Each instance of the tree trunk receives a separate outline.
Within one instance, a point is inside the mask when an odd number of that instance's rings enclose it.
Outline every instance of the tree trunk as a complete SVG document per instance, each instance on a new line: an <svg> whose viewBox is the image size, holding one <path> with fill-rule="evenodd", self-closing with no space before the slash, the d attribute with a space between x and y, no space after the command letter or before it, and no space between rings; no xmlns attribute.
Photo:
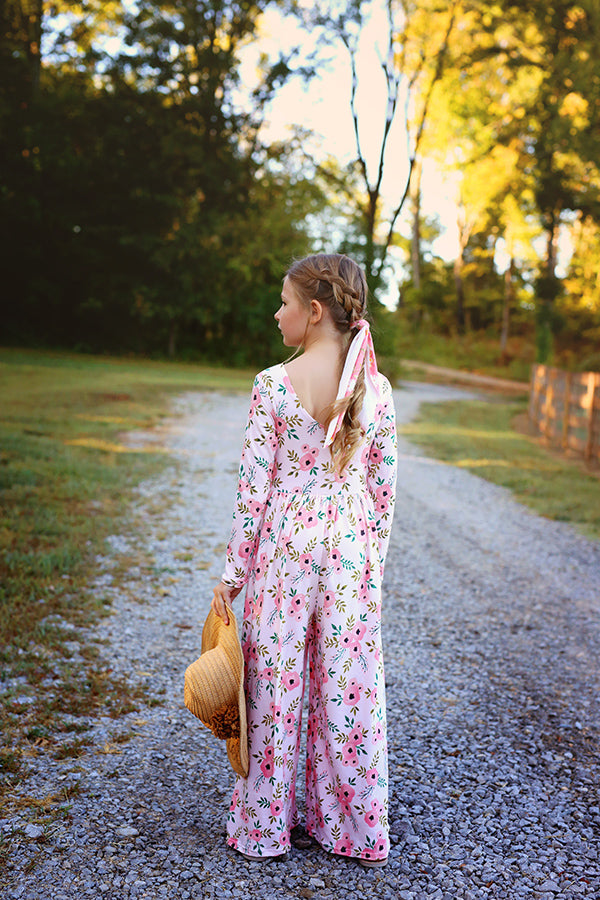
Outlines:
<svg viewBox="0 0 600 900"><path fill-rule="evenodd" d="M171 360L175 357L176 353L176 343L178 330L178 326L176 322L171 322L169 327L168 348L168 356Z"/></svg>
<svg viewBox="0 0 600 900"><path fill-rule="evenodd" d="M558 224L557 215L553 212L549 219L547 227L547 242L546 265L546 274L549 279L554 279L556 266L557 252Z"/></svg>
<svg viewBox="0 0 600 900"><path fill-rule="evenodd" d="M546 226L547 244L546 257L543 275L537 280L536 339L536 361L541 364L546 364L550 359L553 347L552 323L554 302L558 294L559 284L555 274L559 217L558 211L552 210L546 215Z"/></svg>
<svg viewBox="0 0 600 900"><path fill-rule="evenodd" d="M412 229L411 240L411 270L413 286L416 291L420 291L421 287L421 248L420 215L421 185L422 165L420 161L416 159L412 174L410 194L411 202Z"/></svg>
<svg viewBox="0 0 600 900"><path fill-rule="evenodd" d="M377 219L378 197L378 192L373 190L369 190L368 195L368 203L365 213L365 235L366 239L365 252L365 267L368 285L372 297L375 301L375 306L379 306L376 298L376 293L379 286L381 274L376 256L375 243L375 232Z"/></svg>
<svg viewBox="0 0 600 900"><path fill-rule="evenodd" d="M502 358L505 359L508 338L509 334L510 312L514 305L515 294L514 285L514 274L515 264L514 257L511 256L510 262L504 274L504 291L502 315L502 324L500 342L500 349Z"/></svg>
<svg viewBox="0 0 600 900"><path fill-rule="evenodd" d="M31 5L32 9L27 17L28 37L27 56L29 65L31 94L32 98L36 97L39 91L41 64L41 46L43 14L43 0L36 0Z"/></svg>
<svg viewBox="0 0 600 900"><path fill-rule="evenodd" d="M453 270L456 295L456 325L458 334L463 334L465 330L465 315L464 292L464 285L462 276L464 260L464 251L461 243L457 257L454 263Z"/></svg>
<svg viewBox="0 0 600 900"><path fill-rule="evenodd" d="M465 307L464 282L463 280L464 258L465 251L469 240L471 228L467 223L463 205L459 204L457 227L458 228L459 250L453 268L456 297L456 325L458 334L464 334L466 322Z"/></svg>

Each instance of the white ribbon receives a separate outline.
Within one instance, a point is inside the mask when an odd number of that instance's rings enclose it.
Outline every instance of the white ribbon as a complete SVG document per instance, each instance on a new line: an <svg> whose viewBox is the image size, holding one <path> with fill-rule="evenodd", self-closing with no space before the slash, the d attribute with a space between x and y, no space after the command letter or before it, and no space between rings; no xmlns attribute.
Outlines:
<svg viewBox="0 0 600 900"><path fill-rule="evenodd" d="M346 399L353 393L360 371L364 368L366 390L360 417L365 429L374 418L375 408L379 400L379 392L377 380L378 371L372 338L369 325L366 320L362 319L352 324L358 331L349 346L337 393L336 402ZM331 446L341 427L345 412L340 412L333 418L329 424L324 446Z"/></svg>

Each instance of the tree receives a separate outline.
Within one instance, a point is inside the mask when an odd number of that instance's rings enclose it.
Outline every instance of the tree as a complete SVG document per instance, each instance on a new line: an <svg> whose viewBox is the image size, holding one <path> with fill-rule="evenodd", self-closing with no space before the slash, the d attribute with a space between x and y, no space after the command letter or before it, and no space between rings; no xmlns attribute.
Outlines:
<svg viewBox="0 0 600 900"><path fill-rule="evenodd" d="M41 64L41 47L43 4L42 0L5 0L0 9L1 60L2 73L6 78L6 84L17 90L22 101L31 102L39 87Z"/></svg>
<svg viewBox="0 0 600 900"><path fill-rule="evenodd" d="M565 0L514 2L506 0L499 4L472 4L473 34L478 35L479 49L471 53L471 59L493 71L502 70L510 76L510 84L523 83L524 76L530 78L535 90L525 92L523 102L516 107L516 113L496 122L496 140L503 144L519 142L524 152L520 155L521 172L532 181L536 208L546 235L546 251L537 282L538 357L542 362L549 356L551 344L552 309L560 288L556 273L557 238L564 212L581 210L596 217L600 214L600 194L589 177L590 169L596 173L600 154L600 78L597 72L597 61L600 48L600 8L594 0L583 0L577 7Z"/></svg>
<svg viewBox="0 0 600 900"><path fill-rule="evenodd" d="M39 147L35 125L35 106L39 92L42 7L41 0L6 0L0 6L0 247L3 255L2 266L4 289L11 300L11 308L20 301L18 285L32 268L29 247L32 242L37 245L37 227L40 217L39 180Z"/></svg>
<svg viewBox="0 0 600 900"><path fill-rule="evenodd" d="M344 48L348 62L349 92L349 108L354 130L356 156L351 173L353 180L358 180L361 189L347 198L353 206L359 226L360 242L359 247L371 289L375 292L382 282L390 248L394 241L396 224L406 202L432 95L443 72L450 38L454 27L458 0L443 4L433 0L384 0L385 35L379 48L380 86L385 102L376 158L371 162L365 149L362 116L364 109L359 100L363 77L361 70L360 51L362 31L378 5L362 0L342 4L333 0L303 7L301 13L306 29L312 33L317 31L328 47L333 40ZM389 211L384 210L383 187L386 172L393 164L390 158L391 135L398 128L403 132L407 147L407 159L404 174L394 178L398 198ZM322 174L327 174L326 163L318 166Z"/></svg>
<svg viewBox="0 0 600 900"><path fill-rule="evenodd" d="M7 324L13 341L37 339L88 349L180 349L249 360L268 352L258 320L268 319L288 258L308 248L301 217L321 204L319 192L302 177L286 176L281 150L261 146L259 139L260 109L286 70L281 60L265 69L251 109L237 111L233 93L238 80L238 52L244 42L253 40L257 18L266 4L222 0L158 3L136 7L85 0L76 4L54 3L45 21L46 57L31 111L34 132L29 145L10 127L20 112L6 87L0 88L0 112L7 127L0 137L0 149L11 161L0 203L10 214L2 248L13 262L5 283L22 301L12 306ZM238 305L245 297L252 306L245 321ZM240 278L243 271L258 279L253 290ZM25 54L14 84L24 81ZM10 48L1 58L7 64L16 55Z"/></svg>
<svg viewBox="0 0 600 900"><path fill-rule="evenodd" d="M574 359L580 368L600 371L600 354L598 350L600 343L600 225L590 216L585 216L581 213L574 219L569 229L573 252L564 282L564 290L557 302L557 310L560 328L559 337L568 358Z"/></svg>
<svg viewBox="0 0 600 900"><path fill-rule="evenodd" d="M509 309L514 300L512 289L520 257L524 260L530 253L528 241L520 241L516 236L519 230L533 238L531 223L525 229L525 222L532 213L532 179L521 170L527 153L526 143L518 133L504 143L498 141L499 124L519 117L524 104L537 90L536 74L523 70L517 78L506 65L491 64L486 54L480 59L482 37L469 11L463 11L457 22L457 38L450 47L446 67L431 105L430 127L426 127L422 142L422 152L450 172L457 187L458 250L453 267L455 291L455 327L459 334L465 330L468 314L472 321L487 319L488 314L476 306L483 306L486 295L492 303L498 288L494 270L490 270L490 291L481 284L474 298L468 301L465 295L465 263L470 241L476 242L478 258L485 252L488 257L500 239L510 246L510 260L506 269L502 321L501 348L504 353L508 336Z"/></svg>

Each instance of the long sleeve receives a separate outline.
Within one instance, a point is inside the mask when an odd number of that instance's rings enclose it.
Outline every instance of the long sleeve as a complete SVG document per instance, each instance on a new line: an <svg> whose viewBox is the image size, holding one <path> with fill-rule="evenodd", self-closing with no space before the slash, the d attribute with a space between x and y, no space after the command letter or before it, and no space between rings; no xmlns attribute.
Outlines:
<svg viewBox="0 0 600 900"><path fill-rule="evenodd" d="M394 403L389 382L385 379L381 402L377 410L381 415L375 436L370 448L368 467L367 485L374 504L378 545L383 577L383 569L390 537L395 501L397 458L397 438Z"/></svg>
<svg viewBox="0 0 600 900"><path fill-rule="evenodd" d="M278 443L275 431L274 413L268 389L260 373L255 379L243 444L236 500L234 508L232 528L227 551L225 568L222 580L231 587L241 587L248 579L255 554L266 503L268 498L275 469L275 457Z"/></svg>

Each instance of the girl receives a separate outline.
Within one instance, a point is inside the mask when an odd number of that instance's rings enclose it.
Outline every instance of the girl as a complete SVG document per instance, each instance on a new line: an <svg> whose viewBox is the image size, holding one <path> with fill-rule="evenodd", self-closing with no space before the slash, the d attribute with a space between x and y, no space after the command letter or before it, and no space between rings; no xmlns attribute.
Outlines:
<svg viewBox="0 0 600 900"><path fill-rule="evenodd" d="M237 779L227 825L228 843L248 858L279 856L289 850L290 840L303 847L294 795L305 681L308 667L309 698L306 777L306 829L325 849L371 866L386 864L388 851L386 718L381 633L381 584L394 504L396 441L394 408L389 381L378 372L366 313L367 287L364 273L350 258L340 255L315 255L293 263L284 280L281 306L275 315L285 346L303 348L302 356L262 371L255 380L243 447L233 524L223 579L214 589L213 610L227 621L226 607L246 585L242 643L245 661L249 754L249 777Z"/></svg>

